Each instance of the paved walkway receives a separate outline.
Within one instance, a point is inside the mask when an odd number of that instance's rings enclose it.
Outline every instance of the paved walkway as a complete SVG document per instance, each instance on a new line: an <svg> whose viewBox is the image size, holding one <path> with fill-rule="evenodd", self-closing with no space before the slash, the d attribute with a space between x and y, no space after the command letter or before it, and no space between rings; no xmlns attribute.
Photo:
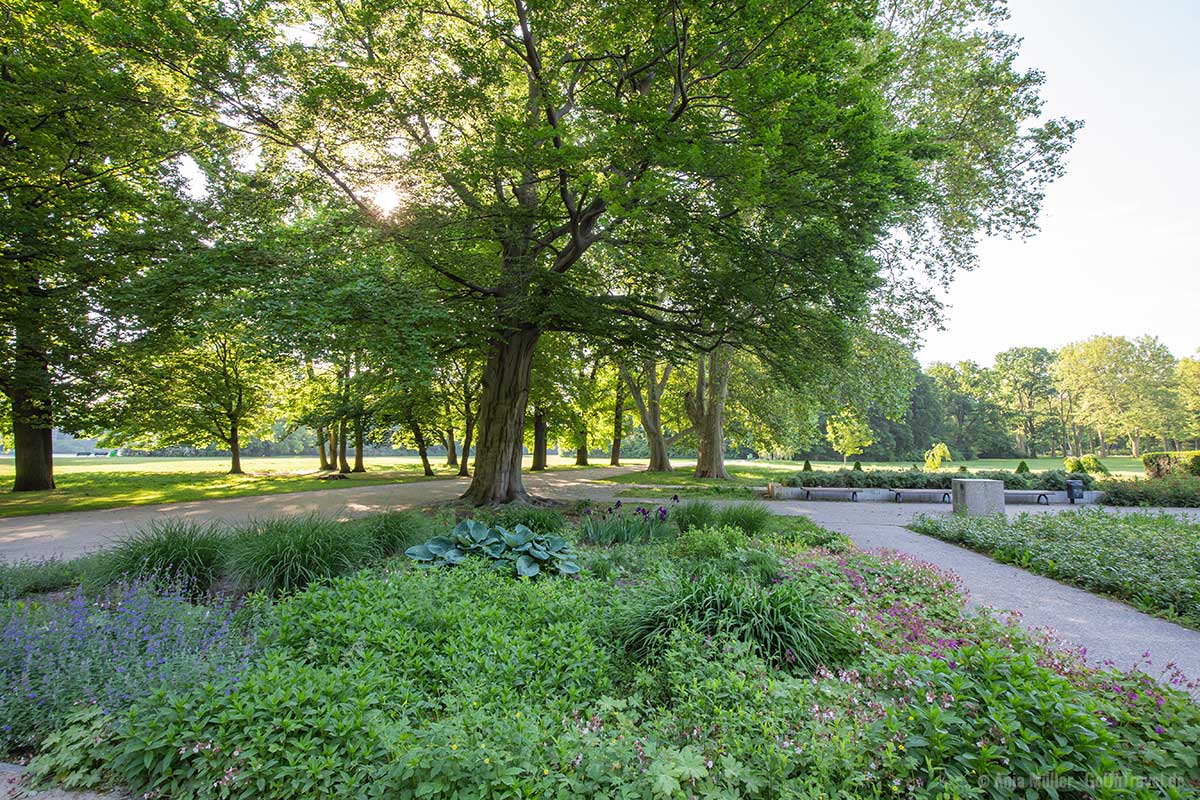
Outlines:
<svg viewBox="0 0 1200 800"><path fill-rule="evenodd" d="M905 529L916 514L950 514L947 505L919 504L778 501L770 504L778 513L804 515L823 526L848 535L859 547L895 549L958 574L969 593L971 606L1019 611L1027 628L1052 628L1065 640L1086 647L1088 660L1099 665L1107 659L1126 670L1137 665L1148 650L1153 663L1146 671L1156 676L1171 661L1192 678L1200 678L1200 632L1143 613L1126 605L992 559L962 547ZM1058 513L1071 506L1009 506L1009 517L1023 512ZM1195 515L1195 509L1166 509L1167 513L1183 516ZM1128 513L1145 509L1106 508L1105 512Z"/></svg>
<svg viewBox="0 0 1200 800"><path fill-rule="evenodd" d="M454 478L399 484L392 484L243 497L5 518L0 519L0 561L56 557L71 558L102 548L158 520L170 517L231 524L269 517L317 514L339 518L361 517L386 511L449 501L460 497L467 488L468 479ZM604 468L581 470L568 469L524 474L525 487L534 495L555 498L590 498L607 501L625 486L597 483L598 479L628 472L635 468Z"/></svg>
<svg viewBox="0 0 1200 800"><path fill-rule="evenodd" d="M1121 668L1133 667L1148 650L1154 662L1151 672L1173 661L1191 677L1200 677L1200 633L1137 611L1128 606L998 562L969 550L905 529L917 513L949 513L947 505L918 504L775 501L769 504L776 513L807 516L822 525L846 534L860 547L897 549L959 575L973 605L1019 611L1027 627L1055 629L1066 640L1086 647L1089 659L1099 663L1108 658ZM374 486L0 519L0 560L35 559L56 555L69 558L104 547L155 520L170 516L230 523L271 516L317 514L345 518L452 500L466 489L466 479L449 479L416 483ZM535 495L561 499L585 497L609 502L626 486L600 483L596 480L631 470L627 468L597 468L584 471L567 470L525 475L526 487ZM1059 513L1070 506L1016 506L1009 513ZM1168 513L1187 515L1195 511L1171 509ZM1110 512L1136 511L1141 509L1105 509Z"/></svg>

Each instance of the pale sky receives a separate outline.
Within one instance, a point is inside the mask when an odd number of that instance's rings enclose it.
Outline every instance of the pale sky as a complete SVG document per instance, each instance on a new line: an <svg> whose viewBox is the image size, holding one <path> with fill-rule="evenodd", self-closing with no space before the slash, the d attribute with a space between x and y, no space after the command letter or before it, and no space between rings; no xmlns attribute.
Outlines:
<svg viewBox="0 0 1200 800"><path fill-rule="evenodd" d="M990 365L995 353L1013 346L1058 346L1097 334L1159 336L1177 357L1194 354L1200 345L1200 54L1195 41L1200 25L1200 0L1010 0L1012 16L1006 29L1024 38L1023 65L1040 67L1048 76L1043 94L1048 115L1085 119L1086 124L1069 156L1067 174L1047 190L1039 234L1027 241L988 240L981 245L979 268L957 278L946 298L949 306L944 331L929 331L921 362L971 360Z"/></svg>

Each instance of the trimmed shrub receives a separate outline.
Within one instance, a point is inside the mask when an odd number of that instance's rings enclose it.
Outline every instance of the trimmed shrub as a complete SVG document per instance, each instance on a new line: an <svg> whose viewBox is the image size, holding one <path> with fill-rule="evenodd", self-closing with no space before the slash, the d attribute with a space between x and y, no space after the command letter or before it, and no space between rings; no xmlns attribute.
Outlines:
<svg viewBox="0 0 1200 800"><path fill-rule="evenodd" d="M1190 475L1200 477L1200 451L1176 451L1174 452L1157 452L1145 454L1142 459L1147 478L1161 478L1170 475Z"/></svg>
<svg viewBox="0 0 1200 800"><path fill-rule="evenodd" d="M1110 480L1099 484L1098 488L1105 492L1104 504L1114 506L1176 507L1193 508L1200 508L1200 478L1189 475L1170 475L1157 479Z"/></svg>
<svg viewBox="0 0 1200 800"><path fill-rule="evenodd" d="M813 594L800 582L786 581L768 588L712 572L693 578L657 583L644 590L619 617L614 630L617 639L632 656L643 661L652 661L675 629L685 625L700 634L714 636L729 635L753 645L760 656L779 667L810 672L820 665L838 665L858 652L857 639L846 617Z"/></svg>
<svg viewBox="0 0 1200 800"><path fill-rule="evenodd" d="M268 592L274 594L296 591L313 582L325 580L357 568L371 556L374 544L368 528L362 525L346 524L316 516L273 519L253 523L232 537L228 545L229 573L243 590Z"/></svg>
<svg viewBox="0 0 1200 800"><path fill-rule="evenodd" d="M215 526L178 519L167 519L154 522L146 528L121 541L117 546L99 555L86 583L94 587L109 585L120 581L159 576L164 576L182 581L194 595L207 593L223 572L225 554L230 545L230 536Z"/></svg>
<svg viewBox="0 0 1200 800"><path fill-rule="evenodd" d="M1026 461L1021 460L1018 464L1015 470L1015 474L1022 475L1028 475L1031 471Z"/></svg>
<svg viewBox="0 0 1200 800"><path fill-rule="evenodd" d="M717 559L747 544L746 535L738 528L730 526L693 528L680 534L677 540L676 549L678 554L686 558L703 559Z"/></svg>
<svg viewBox="0 0 1200 800"><path fill-rule="evenodd" d="M715 525L720 526L727 526L739 529L747 536L753 537L765 530L771 521L773 514L763 502L753 502L733 503L719 507L716 512Z"/></svg>
<svg viewBox="0 0 1200 800"><path fill-rule="evenodd" d="M805 459L802 469L803 472L813 472L813 468L809 460Z"/></svg>
<svg viewBox="0 0 1200 800"><path fill-rule="evenodd" d="M863 469L861 461L856 460L853 465L852 469L856 471L862 471Z"/></svg>
<svg viewBox="0 0 1200 800"><path fill-rule="evenodd" d="M1107 476L1111 474L1109 469L1101 462L1099 458L1092 454L1088 454L1081 457L1080 461L1081 471L1094 475L1102 475Z"/></svg>
<svg viewBox="0 0 1200 800"><path fill-rule="evenodd" d="M1086 472L1083 466L1081 459L1073 456L1069 456L1064 461L1064 468L1067 473L1082 473Z"/></svg>
<svg viewBox="0 0 1200 800"><path fill-rule="evenodd" d="M1001 480L1007 489L1065 489L1066 472L1051 471L1021 475L1005 470L983 470L975 472L925 472L918 470L870 470L859 472L851 470L841 470L836 472L825 472L791 476L786 483L791 486L856 488L882 488L948 490L954 477L966 476L985 479ZM1072 479L1084 480L1087 488L1091 488L1095 481L1092 477L1082 473L1070 475Z"/></svg>

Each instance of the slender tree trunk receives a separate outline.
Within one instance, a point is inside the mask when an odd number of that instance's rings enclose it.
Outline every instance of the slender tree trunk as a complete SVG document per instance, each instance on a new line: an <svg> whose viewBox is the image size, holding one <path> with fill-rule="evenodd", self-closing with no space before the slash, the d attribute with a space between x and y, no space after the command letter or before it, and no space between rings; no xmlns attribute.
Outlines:
<svg viewBox="0 0 1200 800"><path fill-rule="evenodd" d="M320 464L319 471L329 471L334 468L330 460L327 455L327 438L324 426L316 426L316 433L317 445Z"/></svg>
<svg viewBox="0 0 1200 800"><path fill-rule="evenodd" d="M547 425L545 416L541 409L535 409L533 419L534 438L532 458L531 471L544 471L547 466Z"/></svg>
<svg viewBox="0 0 1200 800"><path fill-rule="evenodd" d="M351 469L347 459L347 425L344 419L339 422L338 431L338 451L339 472L345 474L350 473Z"/></svg>
<svg viewBox="0 0 1200 800"><path fill-rule="evenodd" d="M413 435L423 467L424 475L431 478L435 474L431 466L428 455L426 440L420 426L411 422L409 424L410 431Z"/></svg>
<svg viewBox="0 0 1200 800"><path fill-rule="evenodd" d="M628 370L621 368L621 376L625 381L648 441L650 460L647 472L671 472L672 468L669 458L669 445L663 432L662 419L661 399L673 367L667 364L660 376L655 362L651 359L645 359L642 365L642 378L646 385L645 395Z"/></svg>
<svg viewBox="0 0 1200 800"><path fill-rule="evenodd" d="M575 431L576 449L576 457L575 464L578 466L589 466L588 458L589 454L588 439L588 432L586 426L581 426Z"/></svg>
<svg viewBox="0 0 1200 800"><path fill-rule="evenodd" d="M241 466L240 439L239 425L237 421L232 421L230 427L230 434L229 445L231 453L231 468L228 474L234 474L239 475L244 474Z"/></svg>
<svg viewBox="0 0 1200 800"><path fill-rule="evenodd" d="M478 419L479 437L476 449L474 477L463 499L477 505L505 503L529 499L521 477L525 409L528 398L531 363L540 333L537 328L525 327L498 336L492 341L484 370Z"/></svg>
<svg viewBox="0 0 1200 800"><path fill-rule="evenodd" d="M1107 458L1108 454L1107 447L1107 443L1103 432L1098 430L1097 434L1099 445L1099 458Z"/></svg>
<svg viewBox="0 0 1200 800"><path fill-rule="evenodd" d="M468 400L465 404L465 422L462 455L460 462L458 474L461 477L469 477L469 468L468 464L470 455L475 425L475 415Z"/></svg>
<svg viewBox="0 0 1200 800"><path fill-rule="evenodd" d="M337 436L338 424L335 420L329 427L328 432L328 446L329 468L331 471L337 469L338 435Z"/></svg>
<svg viewBox="0 0 1200 800"><path fill-rule="evenodd" d="M446 459L446 464L450 467L459 467L459 462L456 447L456 442L453 427L448 427L445 433L447 454Z"/></svg>
<svg viewBox="0 0 1200 800"><path fill-rule="evenodd" d="M721 345L709 353L698 357L696 389L685 398L685 404L697 437L698 453L695 477L729 479L724 462L724 430L723 426L729 379L732 368L733 347L727 345Z"/></svg>
<svg viewBox="0 0 1200 800"><path fill-rule="evenodd" d="M354 447L355 453L354 464L352 472L359 473L365 473L364 454L364 429L363 418L356 415L354 429Z"/></svg>
<svg viewBox="0 0 1200 800"><path fill-rule="evenodd" d="M623 434L624 408L625 403L624 392L625 388L623 380L618 378L616 386L616 396L614 405L613 428L612 443L610 457L610 466L620 466L621 449Z"/></svg>

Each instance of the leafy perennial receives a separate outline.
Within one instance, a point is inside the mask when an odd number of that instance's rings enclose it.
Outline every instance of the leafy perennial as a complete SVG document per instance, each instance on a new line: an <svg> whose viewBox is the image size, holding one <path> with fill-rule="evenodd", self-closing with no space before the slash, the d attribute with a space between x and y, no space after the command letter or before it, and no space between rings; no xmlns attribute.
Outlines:
<svg viewBox="0 0 1200 800"><path fill-rule="evenodd" d="M569 575L576 574L581 570L567 540L555 535L538 535L524 525L518 523L512 531L500 526L492 528L474 519L465 519L453 529L450 537L433 537L426 542L406 549L406 555L424 567L461 564L469 555L482 556L492 560L494 568L503 569L510 566L519 577L533 578L546 571Z"/></svg>

